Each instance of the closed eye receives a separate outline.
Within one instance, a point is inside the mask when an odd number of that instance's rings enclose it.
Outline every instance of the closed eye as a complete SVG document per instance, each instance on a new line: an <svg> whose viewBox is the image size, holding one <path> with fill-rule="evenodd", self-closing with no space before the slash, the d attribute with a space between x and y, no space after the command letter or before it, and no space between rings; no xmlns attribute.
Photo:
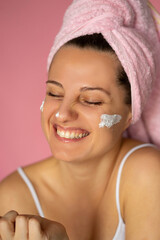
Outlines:
<svg viewBox="0 0 160 240"><path fill-rule="evenodd" d="M85 103L92 105L102 105L102 102L93 102L85 101Z"/></svg>
<svg viewBox="0 0 160 240"><path fill-rule="evenodd" d="M54 97L58 98L62 98L64 96L60 95L57 95L50 92L49 91L48 95Z"/></svg>

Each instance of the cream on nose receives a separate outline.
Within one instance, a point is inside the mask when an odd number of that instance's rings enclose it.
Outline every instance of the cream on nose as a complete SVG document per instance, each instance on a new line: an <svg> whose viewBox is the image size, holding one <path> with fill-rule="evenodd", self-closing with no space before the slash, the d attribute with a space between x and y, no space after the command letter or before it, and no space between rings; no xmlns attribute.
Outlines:
<svg viewBox="0 0 160 240"><path fill-rule="evenodd" d="M60 117L59 116L59 112L58 112L55 114L56 118Z"/></svg>
<svg viewBox="0 0 160 240"><path fill-rule="evenodd" d="M62 104L57 112L56 111L55 117L56 117L58 121L64 122L74 120L76 119L78 115L76 111L74 110L72 106L68 106L68 104L66 107L66 104Z"/></svg>

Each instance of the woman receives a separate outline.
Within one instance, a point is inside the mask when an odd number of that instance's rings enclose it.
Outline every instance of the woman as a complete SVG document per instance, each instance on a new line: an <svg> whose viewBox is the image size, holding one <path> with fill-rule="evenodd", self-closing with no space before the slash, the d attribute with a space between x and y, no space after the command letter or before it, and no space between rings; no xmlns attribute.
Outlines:
<svg viewBox="0 0 160 240"><path fill-rule="evenodd" d="M105 240L160 239L160 206L159 202L160 194L160 154L156 145L128 138L128 136L134 136L145 141L152 137L152 143L158 143L158 137L150 132L149 126L153 117L150 117L146 100L152 101L153 95L148 93L152 79L156 78L158 71L156 67L160 50L157 34L149 11L144 1L135 0L125 1L118 0L113 4L109 1L86 1L76 0L70 7L66 13L64 23L51 51L48 62L48 79L46 83L46 95L41 107L42 115L42 127L52 152L53 156L35 164L19 169L0 183L0 213L1 217L0 224L0 233L1 239L30 239L35 239ZM142 23L146 22L149 29L141 29ZM144 38L150 29L152 35L148 33L148 39ZM156 104L151 108L156 112ZM158 86L156 80L153 89ZM139 12L135 7L140 6ZM141 112L144 107L143 115Z"/></svg>

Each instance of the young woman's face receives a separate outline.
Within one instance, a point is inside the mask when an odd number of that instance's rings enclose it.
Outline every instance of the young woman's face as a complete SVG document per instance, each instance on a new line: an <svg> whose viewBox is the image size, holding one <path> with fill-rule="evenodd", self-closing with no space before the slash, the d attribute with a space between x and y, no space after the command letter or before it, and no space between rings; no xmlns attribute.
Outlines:
<svg viewBox="0 0 160 240"><path fill-rule="evenodd" d="M54 58L50 69L46 86L46 94L43 113L42 111L42 127L54 157L61 160L68 161L80 161L99 158L103 156L113 149L117 144L120 141L123 131L128 127L130 118L131 118L130 107L124 103L125 93L124 89L118 85L116 79L118 74L119 62L113 54L90 49L83 49L73 46L63 46L57 53ZM110 128L99 128L100 119L102 114L110 114L108 115L118 114L122 116L121 121Z"/></svg>

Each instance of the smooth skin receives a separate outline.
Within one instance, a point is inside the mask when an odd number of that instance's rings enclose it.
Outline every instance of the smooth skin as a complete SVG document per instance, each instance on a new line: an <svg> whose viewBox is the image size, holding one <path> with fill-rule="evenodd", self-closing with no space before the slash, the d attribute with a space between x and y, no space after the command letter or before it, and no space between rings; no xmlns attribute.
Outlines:
<svg viewBox="0 0 160 240"><path fill-rule="evenodd" d="M128 151L141 143L137 141L123 138L122 134L131 122L131 108L124 103L125 95L125 89L117 84L117 77L120 64L115 55L91 49L82 49L72 46L65 46L58 51L53 61L49 72L48 81L46 85L46 94L44 108L42 115L42 127L52 152L53 156L32 165L23 168L25 172L35 187L46 218L38 217L38 213L30 193L25 184L17 172L15 172L2 181L0 185L0 213L1 217L0 224L0 233L1 239L19 240L23 239L21 234L25 233L24 239L30 240L52 239L63 240L68 236L70 240L112 240L115 234L119 220L116 207L115 192L118 168L123 158ZM122 174L120 188L120 200L121 214L126 226L126 240L160 240L160 234L160 162L160 151L153 147L146 147L136 151L126 161ZM82 129L90 134L77 142L69 141L64 141L56 135L55 126L65 130ZM100 116L104 114L118 114L122 116L122 120L111 128L99 128ZM62 235L56 236L55 226ZM11 210L16 210L17 212L8 212ZM58 111L60 116L55 117Z"/></svg>

